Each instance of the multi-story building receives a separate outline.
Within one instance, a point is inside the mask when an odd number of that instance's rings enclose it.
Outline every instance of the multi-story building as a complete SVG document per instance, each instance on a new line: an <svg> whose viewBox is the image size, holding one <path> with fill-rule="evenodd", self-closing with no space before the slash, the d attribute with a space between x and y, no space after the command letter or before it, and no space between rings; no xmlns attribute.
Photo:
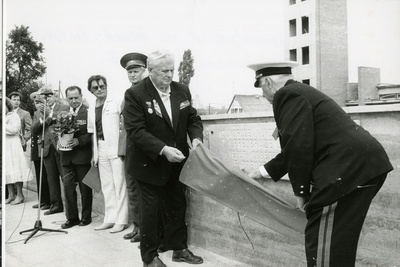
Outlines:
<svg viewBox="0 0 400 267"><path fill-rule="evenodd" d="M346 91L348 80L348 51L347 28L347 5L346 0L337 0L333 1L321 0L285 0L287 3L286 16L287 20L285 50L285 57L289 60L296 61L300 64L294 71L296 79L317 88L334 99L339 105L344 106L346 101Z"/></svg>

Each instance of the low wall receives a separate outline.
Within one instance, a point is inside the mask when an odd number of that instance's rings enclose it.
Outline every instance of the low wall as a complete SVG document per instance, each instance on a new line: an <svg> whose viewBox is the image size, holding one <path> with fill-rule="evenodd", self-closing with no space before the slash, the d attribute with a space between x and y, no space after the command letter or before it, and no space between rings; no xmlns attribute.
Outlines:
<svg viewBox="0 0 400 267"><path fill-rule="evenodd" d="M227 257L255 266L306 266L305 255L303 246L276 233L271 231L262 225L246 217L241 216L240 221L237 213L189 188L188 193L188 204L187 221L189 229L189 243L201 247ZM388 176L387 180L373 202L365 222L360 239L357 257L357 266L394 266L400 263L400 204L400 105L389 105L354 107L345 107L345 111L356 121L380 141L386 150L395 169ZM204 126L205 144L213 153L231 164L238 166L243 165L254 168L266 162L279 152L279 143L271 137L275 125L272 113L232 114L202 116ZM295 202L289 180L282 180L276 183L271 180L264 180L263 185L273 190L289 201Z"/></svg>

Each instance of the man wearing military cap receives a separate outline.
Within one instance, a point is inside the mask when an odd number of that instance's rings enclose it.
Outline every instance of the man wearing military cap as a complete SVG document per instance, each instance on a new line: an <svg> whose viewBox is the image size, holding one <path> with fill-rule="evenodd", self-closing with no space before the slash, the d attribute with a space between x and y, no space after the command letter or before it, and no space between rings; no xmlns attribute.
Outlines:
<svg viewBox="0 0 400 267"><path fill-rule="evenodd" d="M126 177L127 186L129 203L129 210L130 218L133 222L133 228L132 232L127 234L123 236L124 239L128 239L132 242L140 242L140 229L139 224L140 218L137 187L135 180L130 173L126 173L125 177ZM132 87L140 82L143 78L147 77L147 56L143 54L139 53L128 53L121 58L120 63L122 67L127 71L128 78L132 85ZM124 126L124 122L122 114L121 114L119 126L120 130L119 131L118 156L125 158L126 154L126 131ZM123 110L124 106L124 102L123 100L121 110ZM129 163L129 158L124 161Z"/></svg>
<svg viewBox="0 0 400 267"><path fill-rule="evenodd" d="M255 171L244 170L252 178L272 178L275 182L288 174L297 202L298 208L305 211L308 221L305 230L305 247L308 266L354 266L359 236L368 210L372 200L383 184L387 175L393 168L383 147L370 133L354 122L346 112L332 99L313 87L294 81L290 70L298 64L294 62L282 61L248 65L256 74L255 87L261 87L264 95L272 105L278 131L276 137L280 139L281 151L276 157Z"/></svg>
<svg viewBox="0 0 400 267"><path fill-rule="evenodd" d="M42 179L41 188L40 207L42 210L46 210L50 208L51 204L50 198L49 187L47 177L47 173L43 162L41 165L40 151L39 150L40 134L32 133L31 138L31 161L33 161L35 168L35 172L38 191L37 189L37 193L39 194L40 178L40 170L42 167ZM37 121L44 116L39 111L40 106L43 102L38 91L30 93L30 98L33 102L36 110L34 111L33 121ZM35 204L32 208L38 208L39 204Z"/></svg>

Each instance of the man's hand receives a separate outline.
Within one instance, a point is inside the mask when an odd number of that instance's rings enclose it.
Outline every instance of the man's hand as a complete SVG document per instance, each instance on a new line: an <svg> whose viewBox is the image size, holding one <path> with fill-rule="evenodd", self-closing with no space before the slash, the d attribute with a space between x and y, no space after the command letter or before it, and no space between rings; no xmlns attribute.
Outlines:
<svg viewBox="0 0 400 267"><path fill-rule="evenodd" d="M254 171L250 171L250 170L244 167L241 167L241 170L247 174L251 179L258 179L263 178L263 177L258 169Z"/></svg>
<svg viewBox="0 0 400 267"><path fill-rule="evenodd" d="M296 196L297 203L296 208L300 209L301 211L305 212L306 204L307 204L306 201L307 201L306 198L300 196Z"/></svg>
<svg viewBox="0 0 400 267"><path fill-rule="evenodd" d="M197 138L195 138L194 140L193 138L192 145L192 149L194 149L203 142L199 139Z"/></svg>
<svg viewBox="0 0 400 267"><path fill-rule="evenodd" d="M92 158L91 161L91 166L97 167L98 161Z"/></svg>
<svg viewBox="0 0 400 267"><path fill-rule="evenodd" d="M78 146L79 144L79 140L77 138L73 138L73 139L69 141L68 146L69 147L73 147L71 148Z"/></svg>
<svg viewBox="0 0 400 267"><path fill-rule="evenodd" d="M162 154L166 157L169 162L171 162L175 163L180 162L185 159L185 157L181 151L173 147L167 146L165 146L163 151Z"/></svg>

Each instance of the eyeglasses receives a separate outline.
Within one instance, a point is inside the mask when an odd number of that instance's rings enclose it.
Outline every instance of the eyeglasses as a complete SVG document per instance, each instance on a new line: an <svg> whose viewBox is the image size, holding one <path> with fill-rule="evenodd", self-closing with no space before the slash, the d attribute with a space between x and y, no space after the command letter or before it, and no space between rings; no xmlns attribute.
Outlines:
<svg viewBox="0 0 400 267"><path fill-rule="evenodd" d="M98 89L106 90L106 85L102 85L98 86L94 86L90 88L93 90L100 90Z"/></svg>

